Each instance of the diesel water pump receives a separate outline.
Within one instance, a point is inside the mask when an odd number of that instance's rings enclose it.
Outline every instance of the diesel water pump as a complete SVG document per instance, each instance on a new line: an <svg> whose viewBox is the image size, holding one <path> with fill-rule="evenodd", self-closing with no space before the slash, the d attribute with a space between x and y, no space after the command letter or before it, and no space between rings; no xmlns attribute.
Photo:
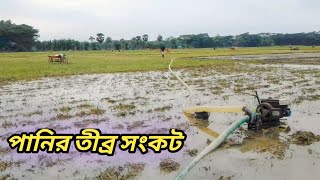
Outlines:
<svg viewBox="0 0 320 180"><path fill-rule="evenodd" d="M279 126L280 125L282 120L285 120L285 117L287 117L291 116L291 111L289 107L289 103L287 100L283 99L275 99L271 98L265 99L260 99L256 91L256 95L253 95L257 98L258 104L256 108L256 112L254 113L246 107L243 107L243 111L246 113L244 114L250 116L250 120L248 123L248 129L251 130L255 130L264 129L272 127ZM208 120L210 113L208 112L194 112L193 117L199 120Z"/></svg>

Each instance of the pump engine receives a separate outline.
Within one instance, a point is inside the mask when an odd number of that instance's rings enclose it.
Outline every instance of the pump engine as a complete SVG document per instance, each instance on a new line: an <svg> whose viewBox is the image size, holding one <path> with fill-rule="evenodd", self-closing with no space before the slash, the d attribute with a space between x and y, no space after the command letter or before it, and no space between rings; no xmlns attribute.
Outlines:
<svg viewBox="0 0 320 180"><path fill-rule="evenodd" d="M246 107L242 108L246 115L250 116L250 120L248 123L248 129L258 131L256 130L279 126L280 125L282 120L285 120L285 117L290 117L291 115L291 111L289 107L289 103L287 100L283 99L275 99L271 98L265 99L260 99L257 92L256 93L255 97L257 98L258 104L256 108L256 112L254 113ZM199 120L208 120L210 113L208 112L194 112L193 117Z"/></svg>

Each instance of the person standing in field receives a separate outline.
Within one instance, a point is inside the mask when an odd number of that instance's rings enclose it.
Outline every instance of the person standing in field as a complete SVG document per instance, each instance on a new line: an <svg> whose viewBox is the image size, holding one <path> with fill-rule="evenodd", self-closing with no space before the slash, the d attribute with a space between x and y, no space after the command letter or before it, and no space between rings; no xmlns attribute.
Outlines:
<svg viewBox="0 0 320 180"><path fill-rule="evenodd" d="M160 48L162 57L164 58L165 52L165 46L163 45L162 44Z"/></svg>

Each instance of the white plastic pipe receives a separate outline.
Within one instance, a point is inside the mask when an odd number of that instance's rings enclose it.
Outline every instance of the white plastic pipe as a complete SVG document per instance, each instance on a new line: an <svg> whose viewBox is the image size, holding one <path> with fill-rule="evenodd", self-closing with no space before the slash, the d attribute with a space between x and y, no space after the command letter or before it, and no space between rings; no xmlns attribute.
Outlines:
<svg viewBox="0 0 320 180"><path fill-rule="evenodd" d="M172 58L174 59L171 59L171 61L169 65L169 70L178 80L182 85L186 87L189 93L189 96L185 102L183 109L187 108L186 107L186 106L191 98L193 94L192 95L192 91L190 87L179 77L176 73L171 70L171 65L176 58Z"/></svg>
<svg viewBox="0 0 320 180"><path fill-rule="evenodd" d="M185 86L189 93L189 97L187 98L183 107L182 107L184 112L186 113L203 112L242 112L242 107L244 106L196 106L188 108L187 109L187 105L192 98L193 97L193 93L191 88L185 83L185 81L180 78L176 73L172 71L171 66L173 62L176 58L172 58L170 63L169 66L169 71L170 71L172 75L174 75L183 86Z"/></svg>
<svg viewBox="0 0 320 180"><path fill-rule="evenodd" d="M180 180L183 179L190 170L205 156L212 151L219 147L221 143L223 143L227 138L230 135L238 128L244 123L248 122L250 118L247 115L246 117L235 122L227 129L217 137L219 138L216 139L207 147L189 164L176 178L176 180ZM171 65L175 59L176 58L172 58L170 63L169 66L169 70L179 81L182 85L186 87L189 93L189 96L186 101L183 108L183 111L190 114L196 112L204 112L202 111L209 112L242 112L242 107L238 106L199 106L193 107L186 109L186 107L191 98L193 94L191 89L176 73L171 70Z"/></svg>

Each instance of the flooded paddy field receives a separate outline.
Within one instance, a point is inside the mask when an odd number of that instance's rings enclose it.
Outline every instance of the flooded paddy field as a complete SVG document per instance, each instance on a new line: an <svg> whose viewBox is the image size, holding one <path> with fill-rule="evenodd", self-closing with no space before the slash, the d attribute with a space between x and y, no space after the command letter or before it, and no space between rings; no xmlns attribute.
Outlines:
<svg viewBox="0 0 320 180"><path fill-rule="evenodd" d="M173 179L187 164L225 129L233 122L243 117L243 113L211 113L208 123L199 122L191 117L183 114L181 109L188 95L187 91L172 75L165 71L151 71L146 72L82 75L57 78L48 78L32 81L21 81L0 87L0 179L60 179ZM287 98L291 103L292 116L285 123L290 127L283 131L276 129L266 130L257 134L247 131L246 124L234 133L220 148L206 156L189 173L185 179L313 179L320 176L320 73L320 65L301 64L264 64L248 63L241 61L234 65L217 67L202 67L176 70L180 76L193 88L195 95L190 105L226 105L255 107L255 100L253 94L257 90L262 98ZM171 153L165 150L160 154L150 152L144 155L139 152L132 154L117 148L113 157L79 152L72 145L69 154L47 154L43 152L36 154L17 154L16 150L10 150L6 139L13 134L24 132L33 132L41 128L52 128L59 134L77 134L83 128L99 128L103 134L120 134L125 133L142 134L168 134L171 127L184 130L187 136L184 147L178 153Z"/></svg>
<svg viewBox="0 0 320 180"><path fill-rule="evenodd" d="M220 56L202 57L197 57L200 59L217 59L215 60L222 59L243 60L284 60L303 59L316 59L320 58L320 54L319 52L315 52L313 53L298 53L280 54L269 54L251 55L240 55L224 56Z"/></svg>

